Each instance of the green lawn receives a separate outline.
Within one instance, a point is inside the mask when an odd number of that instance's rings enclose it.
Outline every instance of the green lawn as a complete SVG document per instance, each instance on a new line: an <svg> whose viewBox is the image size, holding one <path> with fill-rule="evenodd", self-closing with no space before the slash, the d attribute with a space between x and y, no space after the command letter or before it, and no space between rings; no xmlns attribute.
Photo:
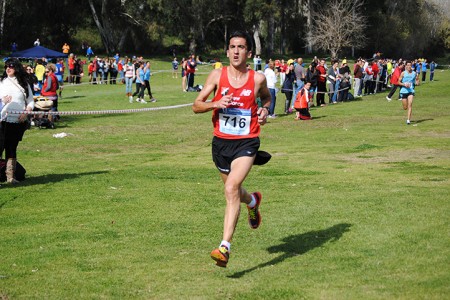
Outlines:
<svg viewBox="0 0 450 300"><path fill-rule="evenodd" d="M244 185L251 191L259 190L263 193L262 224L258 230L250 230L243 211L234 239L230 261L226 269L216 267L208 254L220 243L225 203L220 178L211 160L210 147L212 129L210 113L195 115L189 107L131 114L63 116L55 130L33 128L27 132L19 147L18 160L27 168L27 180L18 186L0 185L0 299L446 299L450 293L449 193L450 179L450 70L436 72L435 82L427 82L417 88L413 111L412 125L405 125L406 112L402 110L400 101L386 102L384 93L366 97L362 100L312 109L313 121L295 122L293 115L283 116L284 94L278 93L277 112L281 115L264 126L261 134L262 148L274 156L268 165L254 168ZM166 106L191 103L197 94L181 92L181 79L172 79L169 71L152 76L152 91L158 103L128 103L123 85L82 86L66 86L60 105L60 111L121 109ZM169 62L156 61L153 65L154 71L171 68ZM52 134L63 132L73 134L63 139L52 138ZM199 84L205 83L206 75L201 73L196 79ZM201 66L200 72L208 72L211 67Z"/></svg>

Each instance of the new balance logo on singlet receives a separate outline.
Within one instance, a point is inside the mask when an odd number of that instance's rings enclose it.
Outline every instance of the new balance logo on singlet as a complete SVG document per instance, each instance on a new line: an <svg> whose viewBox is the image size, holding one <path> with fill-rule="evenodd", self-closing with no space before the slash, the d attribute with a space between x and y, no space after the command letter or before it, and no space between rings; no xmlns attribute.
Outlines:
<svg viewBox="0 0 450 300"><path fill-rule="evenodd" d="M252 90L243 89L240 95L241 96L250 96L252 94Z"/></svg>

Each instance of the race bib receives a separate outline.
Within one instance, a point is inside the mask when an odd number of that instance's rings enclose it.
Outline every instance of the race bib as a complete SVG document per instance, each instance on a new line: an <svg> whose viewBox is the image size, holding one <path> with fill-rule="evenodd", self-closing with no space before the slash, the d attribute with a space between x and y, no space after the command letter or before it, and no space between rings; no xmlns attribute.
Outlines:
<svg viewBox="0 0 450 300"><path fill-rule="evenodd" d="M226 109L222 109L219 113L219 131L225 134L238 135L248 135L250 132L251 113L251 109L228 108Z"/></svg>

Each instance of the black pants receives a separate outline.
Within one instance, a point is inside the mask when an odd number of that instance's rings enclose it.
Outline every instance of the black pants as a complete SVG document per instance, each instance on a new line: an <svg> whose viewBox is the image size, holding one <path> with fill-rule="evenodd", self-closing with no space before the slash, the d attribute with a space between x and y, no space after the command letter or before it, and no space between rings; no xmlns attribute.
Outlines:
<svg viewBox="0 0 450 300"><path fill-rule="evenodd" d="M290 107L293 94L293 92L291 91L286 91L288 92L284 92L286 98L285 103L285 113L288 113Z"/></svg>
<svg viewBox="0 0 450 300"><path fill-rule="evenodd" d="M191 89L194 85L194 80L195 74L193 73L188 73L187 76L187 80L188 88L191 87Z"/></svg>
<svg viewBox="0 0 450 300"><path fill-rule="evenodd" d="M399 86L394 84L391 88L391 89L387 97L389 98L393 98L392 97L395 93L398 87Z"/></svg>
<svg viewBox="0 0 450 300"><path fill-rule="evenodd" d="M319 105L325 104L325 94L323 93L326 93L326 82L323 82L319 81L318 84L318 91L316 99L317 99L317 106L321 106Z"/></svg>
<svg viewBox="0 0 450 300"><path fill-rule="evenodd" d="M9 123L2 121L0 127L0 158L5 150L5 159L13 158L17 158L17 148L19 143L22 139L24 133L26 129L25 123Z"/></svg>
<svg viewBox="0 0 450 300"><path fill-rule="evenodd" d="M149 80L144 80L145 84L145 89L147 89L148 93L148 94L151 100L153 98L152 94Z"/></svg>

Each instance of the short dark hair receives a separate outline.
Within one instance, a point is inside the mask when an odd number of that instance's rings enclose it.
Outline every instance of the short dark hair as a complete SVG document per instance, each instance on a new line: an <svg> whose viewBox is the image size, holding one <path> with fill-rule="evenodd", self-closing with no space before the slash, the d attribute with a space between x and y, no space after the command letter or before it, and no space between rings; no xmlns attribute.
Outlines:
<svg viewBox="0 0 450 300"><path fill-rule="evenodd" d="M253 47L253 41L250 37L249 34L244 31L239 30L232 32L228 39L228 46L229 44L231 39L234 38L238 37L240 38L244 38L246 41L248 51L252 51Z"/></svg>

